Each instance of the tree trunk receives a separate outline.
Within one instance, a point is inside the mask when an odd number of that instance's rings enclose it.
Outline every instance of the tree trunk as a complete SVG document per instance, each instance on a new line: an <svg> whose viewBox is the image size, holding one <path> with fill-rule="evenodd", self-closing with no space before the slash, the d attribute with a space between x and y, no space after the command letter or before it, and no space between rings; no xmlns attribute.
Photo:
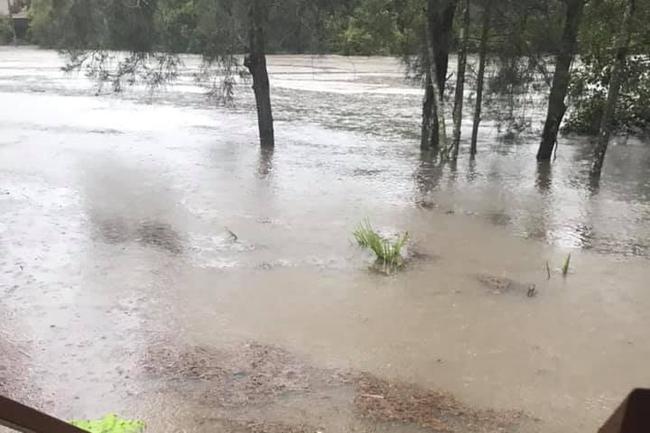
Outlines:
<svg viewBox="0 0 650 433"><path fill-rule="evenodd" d="M423 100L421 137L421 150L428 150L433 148L437 148L438 145L437 138L434 141L433 137L438 137L433 132L435 128L435 114L433 110L433 103L434 103L432 82L430 69L427 68L425 80L425 92Z"/></svg>
<svg viewBox="0 0 650 433"><path fill-rule="evenodd" d="M431 143L435 142L440 149L442 158L446 160L448 150L445 121L445 117L444 96L437 80L432 80L431 87L432 91L431 96L431 100L432 104L431 109L433 115L431 116L434 120L433 128L431 128L429 139ZM436 76L437 70L435 59L434 61L430 62L430 76ZM430 42L428 46L429 54L429 58L434 58L434 47L432 44L433 38L430 38ZM432 136L437 133L437 137Z"/></svg>
<svg viewBox="0 0 650 433"><path fill-rule="evenodd" d="M15 46L17 43L17 39L14 20L13 19L11 0L6 0L7 2L8 13L9 23L11 27L13 40L12 41Z"/></svg>
<svg viewBox="0 0 650 433"><path fill-rule="evenodd" d="M245 57L244 64L247 68L252 76L254 93L256 102L260 145L266 148L270 148L274 147L274 134L272 110L270 96L270 88L267 68L266 64L265 45L265 27L267 23L268 15L268 9L267 0L251 0L249 15L249 23L250 27L249 40L249 54Z"/></svg>
<svg viewBox="0 0 650 433"><path fill-rule="evenodd" d="M479 126L481 119L482 104L485 72L487 53L487 47L491 18L492 0L487 0L485 4L485 9L483 13L483 18L479 51L479 64L477 80L477 88L474 115L471 142L470 153L473 157L477 152L477 142Z"/></svg>
<svg viewBox="0 0 650 433"><path fill-rule="evenodd" d="M440 127L445 125L441 121L444 117L444 113L440 113L439 107L443 97L448 66L449 49L456 3L457 0L428 0L427 13L427 22L425 60L427 67L423 108L422 138L421 145L422 149L437 149L441 145L440 141L441 134Z"/></svg>
<svg viewBox="0 0 650 433"><path fill-rule="evenodd" d="M631 22L635 7L635 0L628 0L623 19L620 31L616 39L616 49L615 60L610 73L610 79L607 98L603 111L598 139L594 155L594 159L590 174L593 179L599 179L611 133L613 119L620 89L623 79L623 70L625 66L631 38Z"/></svg>
<svg viewBox="0 0 650 433"><path fill-rule="evenodd" d="M462 6L463 10L463 21L460 32L460 47L458 55L457 72L457 77L455 91L455 96L453 112L453 122L454 124L452 146L452 158L456 159L459 152L459 146L461 134L462 116L464 97L465 72L466 70L468 41L470 26L470 0L463 0Z"/></svg>
<svg viewBox="0 0 650 433"><path fill-rule="evenodd" d="M566 15L559 54L556 59L554 75L549 99L547 115L537 156L538 161L549 161L557 142L557 137L561 123L567 108L564 101L566 97L570 80L570 69L576 49L578 31L585 3L585 0L567 0Z"/></svg>

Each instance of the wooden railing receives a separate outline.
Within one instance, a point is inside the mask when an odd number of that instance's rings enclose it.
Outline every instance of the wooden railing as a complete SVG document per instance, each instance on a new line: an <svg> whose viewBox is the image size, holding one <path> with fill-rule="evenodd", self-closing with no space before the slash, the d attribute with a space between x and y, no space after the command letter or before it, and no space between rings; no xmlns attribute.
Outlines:
<svg viewBox="0 0 650 433"><path fill-rule="evenodd" d="M4 426L17 431L25 433L87 433L87 432L59 419L53 417L30 407L24 405L8 398L0 396L0 425Z"/></svg>
<svg viewBox="0 0 650 433"><path fill-rule="evenodd" d="M88 433L68 423L5 397L0 396L0 425L25 433ZM650 389L636 389L630 393L599 431L599 433L650 433Z"/></svg>

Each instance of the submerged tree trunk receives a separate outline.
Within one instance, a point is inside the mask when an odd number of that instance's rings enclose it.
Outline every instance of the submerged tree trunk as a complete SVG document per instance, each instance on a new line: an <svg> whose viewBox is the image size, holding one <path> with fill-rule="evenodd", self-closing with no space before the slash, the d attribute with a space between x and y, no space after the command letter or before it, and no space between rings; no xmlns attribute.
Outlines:
<svg viewBox="0 0 650 433"><path fill-rule="evenodd" d="M431 107L432 115L431 117L434 121L434 127L429 131L430 135L429 140L432 144L435 142L440 149L442 158L445 159L448 151L445 121L444 97L442 93L442 89L439 85L437 80L431 80ZM430 76L435 76L438 69L435 60L430 61ZM434 53L434 45L431 44L433 40L430 36L430 40L428 45L429 57L431 59L435 59ZM437 133L437 137L432 136ZM430 28L430 33L432 33L432 29Z"/></svg>
<svg viewBox="0 0 650 433"><path fill-rule="evenodd" d="M611 133L612 125L612 121L614 116L619 93L623 78L623 71L628 53L631 37L631 22L635 7L635 0L628 0L623 19L620 31L616 40L616 49L615 60L610 73L610 79L607 98L603 111L597 143L594 155L594 160L590 172L592 179L599 179L608 145Z"/></svg>
<svg viewBox="0 0 650 433"><path fill-rule="evenodd" d="M454 124L452 146L452 158L456 159L458 155L461 132L465 77L467 58L467 53L470 23L470 0L463 0L462 4L463 12L462 11L463 20L460 32L460 46L458 56L457 71L457 75L453 113L453 122Z"/></svg>
<svg viewBox="0 0 650 433"><path fill-rule="evenodd" d="M260 145L266 148L270 148L274 146L274 134L272 110L270 96L270 88L267 68L266 64L265 45L265 28L268 18L268 9L267 0L251 0L249 15L249 23L250 27L249 40L249 54L245 57L244 64L247 68L252 76L254 93L256 102Z"/></svg>
<svg viewBox="0 0 650 433"><path fill-rule="evenodd" d="M477 88L473 124L470 149L470 153L473 157L477 152L477 142L479 126L481 119L482 104L485 72L487 53L487 46L490 26L492 1L491 0L487 0L485 4L485 9L483 13L483 18L479 51L479 64L477 80Z"/></svg>
<svg viewBox="0 0 650 433"><path fill-rule="evenodd" d="M585 0L566 0L567 5L566 14L560 49L556 59L554 75L549 98L547 115L537 156L537 161L545 161L550 160L557 141L557 137L562 120L566 111L565 101L570 80L570 69L576 49L578 31L585 4Z"/></svg>
<svg viewBox="0 0 650 433"><path fill-rule="evenodd" d="M441 113L441 103L444 99L444 91L446 80L450 44L456 0L428 0L427 11L425 62L427 66L425 86L425 94L423 104L423 115L421 145L422 149L436 149L444 144L439 141L443 135L446 139L446 134L441 133L441 126L444 130L444 122L440 123L444 118L444 112Z"/></svg>
<svg viewBox="0 0 650 433"><path fill-rule="evenodd" d="M427 68L425 75L425 91L423 99L421 138L421 150L427 150L436 148L438 144L437 139L433 140L432 134L435 128L435 117L433 109L434 100L433 95L433 90L431 76L431 70Z"/></svg>

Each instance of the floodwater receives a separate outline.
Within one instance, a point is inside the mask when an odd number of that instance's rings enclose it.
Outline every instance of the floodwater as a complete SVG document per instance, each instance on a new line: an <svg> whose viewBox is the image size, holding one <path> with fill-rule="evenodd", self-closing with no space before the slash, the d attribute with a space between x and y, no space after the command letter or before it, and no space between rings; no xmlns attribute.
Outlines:
<svg viewBox="0 0 650 433"><path fill-rule="evenodd" d="M62 74L57 53L29 48L1 48L0 63L0 391L64 418L95 418L111 411L147 421L149 431L181 432L440 431L424 404L452 394L454 416L475 416L476 424L444 413L438 417L449 431L464 431L594 432L631 388L650 385L650 291L646 290L650 269L650 145L633 139L620 140L609 151L599 190L588 188L589 140L563 138L552 169L538 169L534 161L535 137L501 140L494 121L485 119L477 160L469 162L464 145L457 165L440 167L418 149L420 90L404 81L399 63L391 59L293 56L270 56L277 138L275 152L259 152L250 91L238 88L235 108L213 107L187 73L182 83L152 96L142 89L98 96L84 76ZM385 233L410 232L412 259L404 271L387 277L368 270L372 259L353 244L351 232L366 216ZM571 272L563 279L559 270L566 254L572 253ZM529 113L534 127L539 127L543 107ZM526 296L533 284L537 296Z"/></svg>

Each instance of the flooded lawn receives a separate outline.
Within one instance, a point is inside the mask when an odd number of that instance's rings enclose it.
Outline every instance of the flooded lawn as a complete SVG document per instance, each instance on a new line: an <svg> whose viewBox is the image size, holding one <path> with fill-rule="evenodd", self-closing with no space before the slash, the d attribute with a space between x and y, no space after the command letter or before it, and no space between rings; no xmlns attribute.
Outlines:
<svg viewBox="0 0 650 433"><path fill-rule="evenodd" d="M594 432L632 387L650 385L650 293L646 288L650 270L650 146L631 139L610 148L600 191L586 187L591 144L585 139L562 140L552 171L538 170L533 157L538 139L500 140L494 122L486 119L477 159L471 163L464 152L456 166L434 164L418 147L420 90L404 82L399 64L391 59L290 56L270 57L277 135L275 152L260 152L250 92L241 88L234 109L210 106L188 72L182 83L154 96L140 89L120 95L96 95L83 76L64 76L56 53L28 48L1 48L0 65L0 391L64 418L99 417L110 411L146 421L150 432L551 432ZM410 232L409 261L403 271L387 277L368 270L373 259L353 243L352 230L367 216L382 232ZM572 253L571 268L565 278L560 269L567 254ZM541 124L540 113L532 112L533 125Z"/></svg>

